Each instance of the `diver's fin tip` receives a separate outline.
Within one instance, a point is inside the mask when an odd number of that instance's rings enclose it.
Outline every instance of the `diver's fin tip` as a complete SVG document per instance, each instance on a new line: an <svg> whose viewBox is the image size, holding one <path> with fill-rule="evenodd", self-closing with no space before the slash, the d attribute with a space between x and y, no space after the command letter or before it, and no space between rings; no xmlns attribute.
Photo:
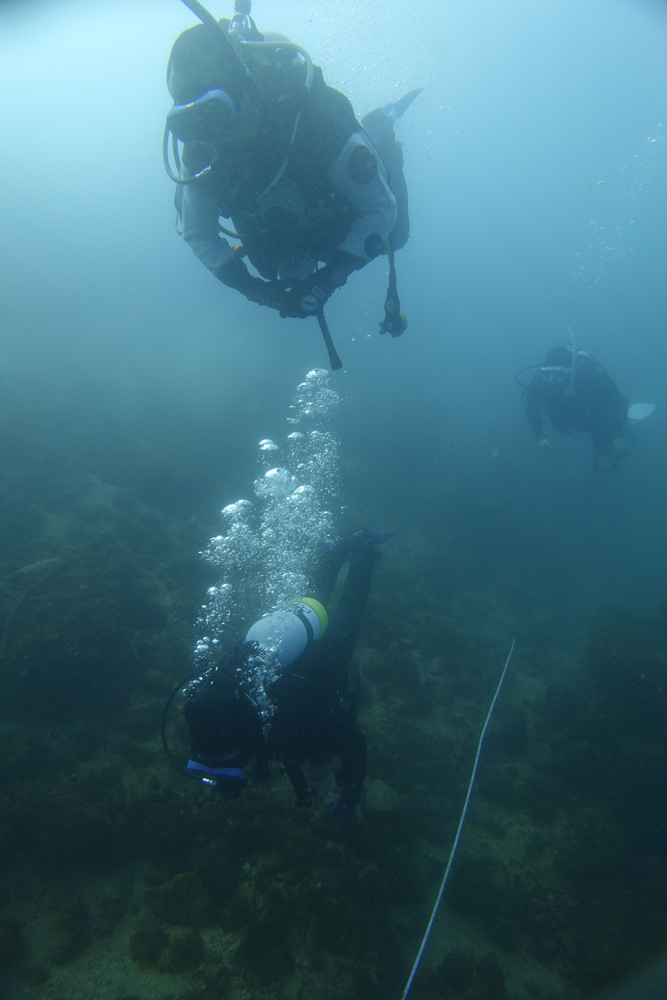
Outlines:
<svg viewBox="0 0 667 1000"><path fill-rule="evenodd" d="M391 115L395 121L403 115L418 95L422 92L423 88L420 87L407 93L395 103L387 105L382 109L387 116Z"/></svg>
<svg viewBox="0 0 667 1000"><path fill-rule="evenodd" d="M633 421L643 420L653 412L655 408L655 404L645 403L636 403L629 406L628 411L628 418Z"/></svg>

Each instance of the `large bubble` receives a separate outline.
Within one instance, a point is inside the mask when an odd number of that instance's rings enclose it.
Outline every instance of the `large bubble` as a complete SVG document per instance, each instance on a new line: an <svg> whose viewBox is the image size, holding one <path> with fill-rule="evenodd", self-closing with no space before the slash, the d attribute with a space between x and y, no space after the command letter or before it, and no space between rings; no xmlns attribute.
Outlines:
<svg viewBox="0 0 667 1000"><path fill-rule="evenodd" d="M274 468L267 471L262 479L256 481L255 487L255 491L258 497L280 496L284 496L294 490L298 484L298 480L288 469L282 468Z"/></svg>
<svg viewBox="0 0 667 1000"><path fill-rule="evenodd" d="M195 648L195 661L205 669L219 649L226 650L243 638L250 624L268 611L308 592L309 580L323 547L334 535L334 517L341 512L340 475L337 438L330 425L340 398L329 386L328 372L315 368L297 388L287 420L295 427L287 436L284 467L275 463L282 450L273 440L266 438L258 443L259 463L263 471L254 484L256 504L243 499L228 505L222 511L225 533L211 538L201 555L220 570L219 582L208 590L196 626L199 638ZM256 682L263 688L260 677Z"/></svg>

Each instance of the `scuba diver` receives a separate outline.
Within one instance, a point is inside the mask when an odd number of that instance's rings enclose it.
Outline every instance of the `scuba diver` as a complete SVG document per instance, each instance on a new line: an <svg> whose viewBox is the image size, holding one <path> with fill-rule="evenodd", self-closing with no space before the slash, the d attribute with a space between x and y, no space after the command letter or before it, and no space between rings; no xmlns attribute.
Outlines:
<svg viewBox="0 0 667 1000"><path fill-rule="evenodd" d="M173 45L167 68L167 86L175 103L167 116L163 150L167 173L177 184L175 202L185 241L214 276L255 303L278 310L282 318L317 316L324 333L322 308L334 291L378 255L389 255L390 279L381 331L398 337L406 327L396 289L394 252L404 246L409 236L408 204L401 148L394 136L393 125L421 90L412 91L396 103L374 110L359 123L347 97L326 85L321 72L304 49L278 33L260 33L250 15L250 0L236 0L233 19L216 21L196 0L182 0L204 23L185 30ZM249 260L261 277L251 274L243 258ZM169 162L169 134L176 172ZM231 220L232 230L220 225L219 219ZM232 247L221 232L238 244Z"/></svg>
<svg viewBox="0 0 667 1000"><path fill-rule="evenodd" d="M349 673L357 634L369 592L373 569L379 554L374 546L394 536L363 530L354 533L350 542L333 545L319 562L313 583L314 598L301 598L263 617L250 628L243 642L187 686L184 710L193 757L188 763L188 774L216 787L223 799L235 799L247 787L246 772L254 757L254 774L260 777L268 775L268 761L279 761L293 786L296 806L310 807L314 791L304 776L302 765L307 759L316 764L328 763L333 753L341 756L341 765L334 774L341 794L334 797L334 815L352 818L363 799L367 755L365 737L356 727L356 682ZM331 627L323 603L329 599L341 567L348 556L351 563ZM163 743L174 764L167 744L163 726Z"/></svg>
<svg viewBox="0 0 667 1000"><path fill-rule="evenodd" d="M544 361L524 391L528 422L543 452L554 452L555 446L543 433L543 421L545 416L558 434L585 431L591 433L595 454L594 470L597 470L600 456L610 456L609 468L616 469L630 453L626 434L628 423L628 401L602 366L586 352L578 351L573 339L570 347L560 346L551 348L547 353Z"/></svg>

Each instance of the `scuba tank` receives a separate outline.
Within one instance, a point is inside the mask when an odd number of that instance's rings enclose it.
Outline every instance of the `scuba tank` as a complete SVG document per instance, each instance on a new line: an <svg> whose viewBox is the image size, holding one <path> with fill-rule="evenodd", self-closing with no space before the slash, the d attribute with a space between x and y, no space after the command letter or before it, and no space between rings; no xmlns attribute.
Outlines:
<svg viewBox="0 0 667 1000"><path fill-rule="evenodd" d="M321 603L311 598L303 597L265 615L252 625L246 634L245 641L257 643L260 654L248 656L248 651L237 646L237 655L242 658L236 662L237 679L245 672L246 681L252 680L249 694L246 683L242 693L237 689L234 695L247 712L249 706L261 716L261 708L266 701L266 683L278 677L281 668L288 667L297 660L307 647L324 635L328 624L327 612ZM213 667L203 675L199 670L181 681L171 694L164 708L161 727L162 743L170 761L176 769L188 777L214 784L218 777L245 780L244 769L229 765L226 760L222 767L215 769L191 760L185 768L176 758L169 747L166 730L169 712L174 699L190 682L210 677L213 672ZM262 653L272 656L262 665ZM239 753L235 752L232 756L235 760Z"/></svg>
<svg viewBox="0 0 667 1000"><path fill-rule="evenodd" d="M245 642L256 642L263 651L273 653L283 667L290 666L304 651L306 647L323 636L328 624L327 612L321 604L313 599L305 597L297 601L292 602L262 617L250 627L245 638Z"/></svg>

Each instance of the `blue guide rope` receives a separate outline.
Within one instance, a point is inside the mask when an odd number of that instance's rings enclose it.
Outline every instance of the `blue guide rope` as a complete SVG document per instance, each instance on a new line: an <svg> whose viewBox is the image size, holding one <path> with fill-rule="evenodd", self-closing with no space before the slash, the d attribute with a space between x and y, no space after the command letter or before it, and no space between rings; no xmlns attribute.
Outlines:
<svg viewBox="0 0 667 1000"><path fill-rule="evenodd" d="M443 879L434 905L428 925L401 999L405 1000L411 987L428 940L441 900L450 872L462 830L475 778L483 741L497 699L507 671L515 646L515 639L513 639L510 651L483 727L479 741L477 751L465 801L455 838Z"/></svg>

